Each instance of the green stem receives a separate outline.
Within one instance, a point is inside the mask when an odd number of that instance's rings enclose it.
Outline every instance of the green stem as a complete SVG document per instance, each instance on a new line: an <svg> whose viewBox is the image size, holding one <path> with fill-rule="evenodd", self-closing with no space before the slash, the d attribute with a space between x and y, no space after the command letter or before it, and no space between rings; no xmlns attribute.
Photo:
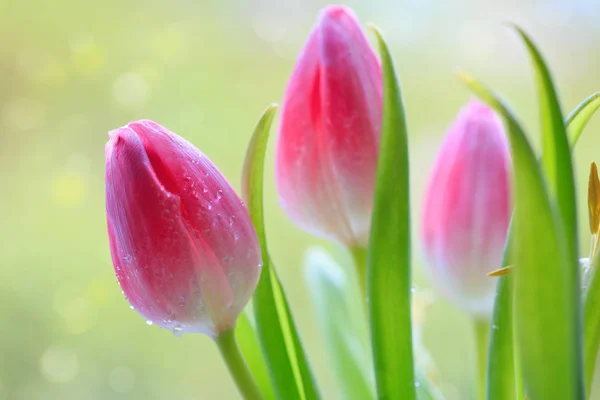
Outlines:
<svg viewBox="0 0 600 400"><path fill-rule="evenodd" d="M360 247L350 247L349 250L353 259L357 278L360 288L363 299L362 300L366 307L366 301L368 296L367 289L367 272L366 267L367 249Z"/></svg>
<svg viewBox="0 0 600 400"><path fill-rule="evenodd" d="M215 341L226 364L231 375L234 380L239 391L245 400L262 400L263 397L251 373L246 364L241 352L235 339L234 329L230 329L219 334L215 339Z"/></svg>
<svg viewBox="0 0 600 400"><path fill-rule="evenodd" d="M476 346L477 366L476 397L479 400L485 400L486 398L487 361L489 341L489 322L485 320L480 320L478 319L474 321Z"/></svg>

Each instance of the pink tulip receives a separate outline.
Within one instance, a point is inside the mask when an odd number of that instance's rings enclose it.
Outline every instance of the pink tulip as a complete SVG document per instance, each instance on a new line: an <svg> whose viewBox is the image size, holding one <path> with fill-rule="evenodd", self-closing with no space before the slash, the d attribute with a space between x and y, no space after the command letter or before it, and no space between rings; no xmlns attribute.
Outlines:
<svg viewBox="0 0 600 400"><path fill-rule="evenodd" d="M256 234L246 209L238 196L211 161L190 143L163 127L151 121L136 121L109 133L110 139L106 146L106 208L111 255L118 281L127 299L134 309L150 322L177 333L188 332L204 333L213 336L234 326L237 317L252 295L261 270L261 253Z"/></svg>
<svg viewBox="0 0 600 400"><path fill-rule="evenodd" d="M329 6L322 11L297 62L284 96L276 154L276 180L282 206L293 221L308 232L352 246L366 246L369 231L382 111L382 85L380 65L362 30L356 17L350 9L340 6Z"/></svg>
<svg viewBox="0 0 600 400"><path fill-rule="evenodd" d="M491 312L496 280L487 276L488 272L500 268L512 208L510 198L510 155L501 120L486 106L473 99L460 113L450 129L438 154L425 197L422 222L422 242L427 265L436 284L443 292L460 306L476 316L485 316Z"/></svg>

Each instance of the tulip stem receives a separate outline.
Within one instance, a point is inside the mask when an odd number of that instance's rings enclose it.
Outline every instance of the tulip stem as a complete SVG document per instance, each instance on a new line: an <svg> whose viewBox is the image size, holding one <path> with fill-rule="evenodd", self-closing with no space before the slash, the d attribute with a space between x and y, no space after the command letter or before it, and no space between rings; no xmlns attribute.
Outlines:
<svg viewBox="0 0 600 400"><path fill-rule="evenodd" d="M476 399L481 400L486 399L487 362L489 341L489 321L478 319L474 321L476 348L477 366L476 395Z"/></svg>
<svg viewBox="0 0 600 400"><path fill-rule="evenodd" d="M367 274L366 265L367 253L367 249L360 247L350 247L349 250L352 256L355 268L357 278L360 288L362 296L362 302L366 305L368 295L367 290Z"/></svg>
<svg viewBox="0 0 600 400"><path fill-rule="evenodd" d="M263 397L245 361L235 338L234 329L230 329L219 334L215 339L217 345L231 375L240 393L245 400L262 400Z"/></svg>

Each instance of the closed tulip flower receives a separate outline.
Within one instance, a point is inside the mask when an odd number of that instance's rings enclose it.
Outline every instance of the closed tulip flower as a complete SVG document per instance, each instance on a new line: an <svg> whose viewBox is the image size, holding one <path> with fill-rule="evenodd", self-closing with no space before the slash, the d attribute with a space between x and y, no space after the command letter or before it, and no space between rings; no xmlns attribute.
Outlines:
<svg viewBox="0 0 600 400"><path fill-rule="evenodd" d="M261 270L261 254L255 231L244 205L226 180L208 158L187 141L152 121L137 121L109 133L110 139L106 146L106 209L111 254L118 281L127 299L135 310L150 322L177 333L190 332L204 333L212 337L233 327L237 317L252 295Z"/></svg>
<svg viewBox="0 0 600 400"><path fill-rule="evenodd" d="M337 241L351 247L366 246L369 233L382 111L382 82L380 65L362 30L356 17L350 9L340 6L329 6L322 11L298 60L287 86L282 106L281 120L276 148L276 178L279 196L284 209L293 221L308 232Z"/></svg>
<svg viewBox="0 0 600 400"><path fill-rule="evenodd" d="M441 290L459 305L475 316L487 316L491 311L494 297L495 279L488 277L487 273L500 267L512 208L510 198L510 158L508 146L501 120L486 106L473 99L460 113L449 131L439 152L429 182L424 202L421 232L425 258L434 281Z"/></svg>

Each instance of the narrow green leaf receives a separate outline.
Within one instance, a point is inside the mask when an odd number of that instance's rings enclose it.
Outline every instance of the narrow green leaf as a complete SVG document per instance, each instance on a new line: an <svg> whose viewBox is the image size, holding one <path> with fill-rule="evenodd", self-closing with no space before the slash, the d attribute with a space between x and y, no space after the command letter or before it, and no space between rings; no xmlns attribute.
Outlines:
<svg viewBox="0 0 600 400"><path fill-rule="evenodd" d="M392 59L385 41L380 31L373 27L379 44L383 81L383 115L373 211L367 262L368 290L371 339L377 392L378 398L389 400L395 399L410 400L415 399L415 380L412 341L411 316L411 290L410 217L409 192L409 171L407 131L402 98Z"/></svg>
<svg viewBox="0 0 600 400"><path fill-rule="evenodd" d="M576 143L588 122L600 106L600 92L596 92L585 99L570 113L566 120L565 124L567 128L570 142L572 146Z"/></svg>
<svg viewBox="0 0 600 400"><path fill-rule="evenodd" d="M277 398L283 400L310 400L319 398L315 382L311 372L284 294L267 250L263 210L263 181L264 159L271 124L275 114L276 106L271 104L265 111L256 127L247 150L244 166L242 185L243 197L247 205L260 242L263 261L262 273L254 295L253 303L258 335L274 387Z"/></svg>
<svg viewBox="0 0 600 400"><path fill-rule="evenodd" d="M581 360L578 333L577 311L579 300L574 297L572 283L565 279L565 268L570 265L570 254L569 245L565 239L560 217L550 200L541 171L532 149L523 131L514 116L495 94L470 77L461 73L461 78L477 96L490 105L504 120L509 138L514 168L515 199L513 256L515 263L514 290L516 334L521 356L522 371L526 388L531 399L582 399L584 395L581 374Z"/></svg>
<svg viewBox="0 0 600 400"><path fill-rule="evenodd" d="M578 236L576 200L576 193L571 150L564 121L557 94L549 71L543 58L533 42L523 30L516 26L515 28L525 43L533 65L536 79L541 121L543 150L542 159L546 180L552 190L555 201L555 205L561 215L558 221L562 226L563 239L566 246L567 258L561 267L563 283L568 302L568 311L571 315L568 321L572 324L574 342L571 349L574 366L575 380L572 384L576 387L579 396L584 397L585 391L583 368L582 329L582 320L578 252L579 241Z"/></svg>
<svg viewBox="0 0 600 400"><path fill-rule="evenodd" d="M245 360L254 378L258 385L265 400L271 400L275 399L275 395L273 389L266 364L262 354L260 345L256 331L251 320L251 316L247 315L247 311L245 310L239 316L236 324L235 333L236 339L240 347Z"/></svg>
<svg viewBox="0 0 600 400"><path fill-rule="evenodd" d="M564 232L568 247L569 264L565 265L563 273L570 276L569 282L574 288L579 286L577 262L578 256L578 236L574 178L570 147L557 93L555 89L548 69L541 55L535 45L524 31L515 25L514 27L525 43L531 58L534 68L537 87L541 121L543 150L542 155L542 163L548 184L561 216ZM571 289L572 296L578 296L578 290ZM575 310L580 315L579 308Z"/></svg>
<svg viewBox="0 0 600 400"><path fill-rule="evenodd" d="M512 303L513 282L511 276L503 276L498 278L492 323L495 328L491 330L488 365L487 400L510 400L518 398L515 389L515 366L513 340ZM590 388L597 354L600 341L600 289L597 298L590 296L590 299L585 301L584 317L586 366L587 388L588 393ZM571 147L574 147L590 119L600 106L600 92L596 92L585 99L569 114L565 122L569 137ZM513 265L508 247L504 251L502 266ZM513 234L512 224L507 233L507 246L511 243ZM600 273L596 284L600 286Z"/></svg>
<svg viewBox="0 0 600 400"><path fill-rule="evenodd" d="M305 269L307 284L317 317L317 321L324 334L326 347L330 365L335 373L340 389L340 398L351 400L366 400L375 398L369 379L373 375L369 367L371 363L365 349L359 330L364 326L365 321L357 321L351 306L357 307L360 311L361 304L352 305L352 301L360 298L348 298L349 288L350 283L342 269L328 253L321 249L315 248L308 251L305 258Z"/></svg>
<svg viewBox="0 0 600 400"><path fill-rule="evenodd" d="M593 379L597 356L600 343L600 275L597 271L597 263L592 260L593 266L590 272L593 276L589 280L589 285L585 291L583 307L584 345L583 344L586 392L589 396ZM600 92L596 92L585 99L570 113L566 120L569 138L572 146L576 143L590 119L600 107Z"/></svg>

